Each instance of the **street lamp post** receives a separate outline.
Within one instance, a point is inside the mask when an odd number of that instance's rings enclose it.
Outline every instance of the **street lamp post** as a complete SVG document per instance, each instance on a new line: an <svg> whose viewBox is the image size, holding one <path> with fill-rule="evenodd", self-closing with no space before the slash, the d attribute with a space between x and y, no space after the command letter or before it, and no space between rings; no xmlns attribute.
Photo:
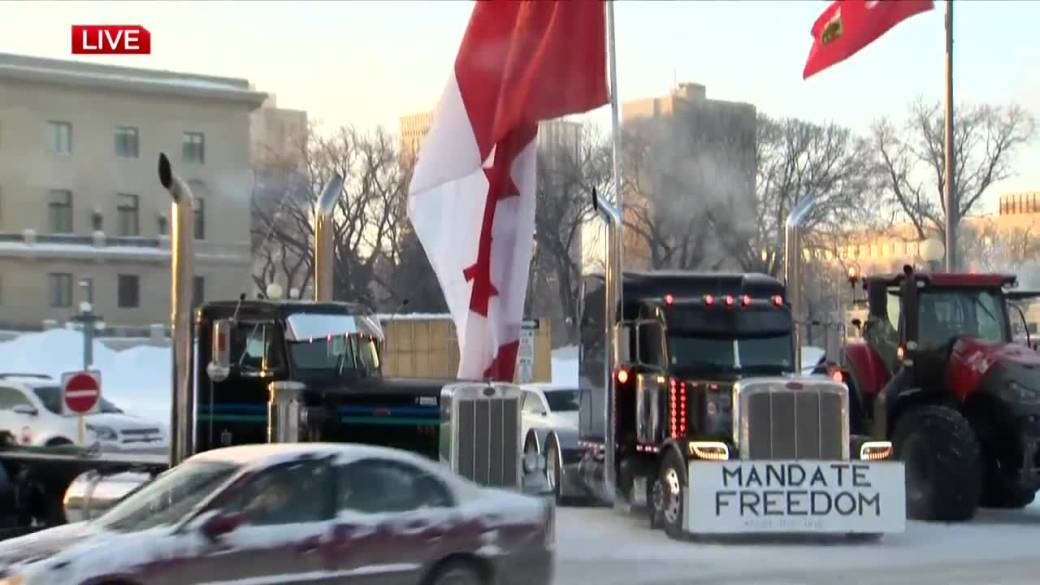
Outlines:
<svg viewBox="0 0 1040 585"><path fill-rule="evenodd" d="M104 325L102 317L94 313L93 304L93 279L82 279L79 284L83 288L85 300L79 304L80 311L70 319L81 325L83 340L83 370L89 370L93 364L93 341L96 332L102 329Z"/></svg>

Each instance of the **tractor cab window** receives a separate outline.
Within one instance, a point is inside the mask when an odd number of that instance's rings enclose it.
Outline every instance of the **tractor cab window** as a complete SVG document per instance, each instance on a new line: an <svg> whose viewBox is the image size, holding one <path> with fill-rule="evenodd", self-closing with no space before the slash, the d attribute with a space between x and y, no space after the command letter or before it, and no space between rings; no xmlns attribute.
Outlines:
<svg viewBox="0 0 1040 585"><path fill-rule="evenodd" d="M1007 320L1001 296L987 290L973 290L925 289L920 296L919 341L920 349L931 350L942 348L956 337L968 337L991 342L1008 342L1009 333L1006 329Z"/></svg>

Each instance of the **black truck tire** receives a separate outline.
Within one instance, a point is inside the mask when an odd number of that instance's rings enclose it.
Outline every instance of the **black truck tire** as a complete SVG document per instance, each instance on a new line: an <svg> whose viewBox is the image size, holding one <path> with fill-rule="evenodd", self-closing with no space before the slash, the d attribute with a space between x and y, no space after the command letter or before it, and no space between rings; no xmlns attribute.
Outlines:
<svg viewBox="0 0 1040 585"><path fill-rule="evenodd" d="M683 541L686 537L683 527L683 520L687 480L685 462L681 456L672 449L668 449L661 462L659 479L661 491L661 502L660 521L667 535L671 538Z"/></svg>
<svg viewBox="0 0 1040 585"><path fill-rule="evenodd" d="M937 405L923 405L911 408L899 416L892 436L896 457L904 463L906 475L907 514L909 518L931 521L965 521L974 517L980 499L981 481L980 447L970 423L955 409Z"/></svg>
<svg viewBox="0 0 1040 585"><path fill-rule="evenodd" d="M561 488L562 476L560 448L555 433L547 439L545 450L545 465L546 477L552 491L555 501L560 504L564 503Z"/></svg>

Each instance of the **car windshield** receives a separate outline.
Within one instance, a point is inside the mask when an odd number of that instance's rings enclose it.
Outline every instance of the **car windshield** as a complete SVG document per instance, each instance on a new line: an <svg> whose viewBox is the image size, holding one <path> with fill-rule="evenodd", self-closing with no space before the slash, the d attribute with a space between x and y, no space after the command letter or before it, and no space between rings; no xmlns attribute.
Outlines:
<svg viewBox="0 0 1040 585"><path fill-rule="evenodd" d="M34 388L34 392L38 398L47 410L55 414L62 414L62 391L61 387L55 386L43 386ZM123 411L110 402L102 398L99 407L99 412L121 414Z"/></svg>
<svg viewBox="0 0 1040 585"><path fill-rule="evenodd" d="M101 526L107 529L120 532L134 532L179 522L205 499L241 469L239 465L225 462L205 461L189 461L163 474L123 500L96 521Z"/></svg>
<svg viewBox="0 0 1040 585"><path fill-rule="evenodd" d="M561 412L578 411L580 406L580 391L576 389L567 389L563 390L551 390L545 391L545 396L551 412Z"/></svg>
<svg viewBox="0 0 1040 585"><path fill-rule="evenodd" d="M670 360L673 367L701 372L742 372L746 371L763 372L783 372L792 370L793 356L793 348L790 333L776 336L734 339L727 337L706 337L683 334L669 335Z"/></svg>
<svg viewBox="0 0 1040 585"><path fill-rule="evenodd" d="M1006 342L1010 341L1004 324L1007 320L1003 300L999 294L988 290L972 290L926 289L921 293L920 302L919 342L921 349L939 349L956 337L964 336L992 342Z"/></svg>

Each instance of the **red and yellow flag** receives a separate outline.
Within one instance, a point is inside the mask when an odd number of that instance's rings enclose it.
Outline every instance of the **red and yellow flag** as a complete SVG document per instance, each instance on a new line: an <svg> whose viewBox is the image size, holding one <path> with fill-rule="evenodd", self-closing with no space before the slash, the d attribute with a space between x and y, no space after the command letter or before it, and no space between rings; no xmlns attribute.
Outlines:
<svg viewBox="0 0 1040 585"><path fill-rule="evenodd" d="M803 72L803 79L850 57L900 22L916 14L933 9L933 0L836 0L818 18L812 28L813 44Z"/></svg>

